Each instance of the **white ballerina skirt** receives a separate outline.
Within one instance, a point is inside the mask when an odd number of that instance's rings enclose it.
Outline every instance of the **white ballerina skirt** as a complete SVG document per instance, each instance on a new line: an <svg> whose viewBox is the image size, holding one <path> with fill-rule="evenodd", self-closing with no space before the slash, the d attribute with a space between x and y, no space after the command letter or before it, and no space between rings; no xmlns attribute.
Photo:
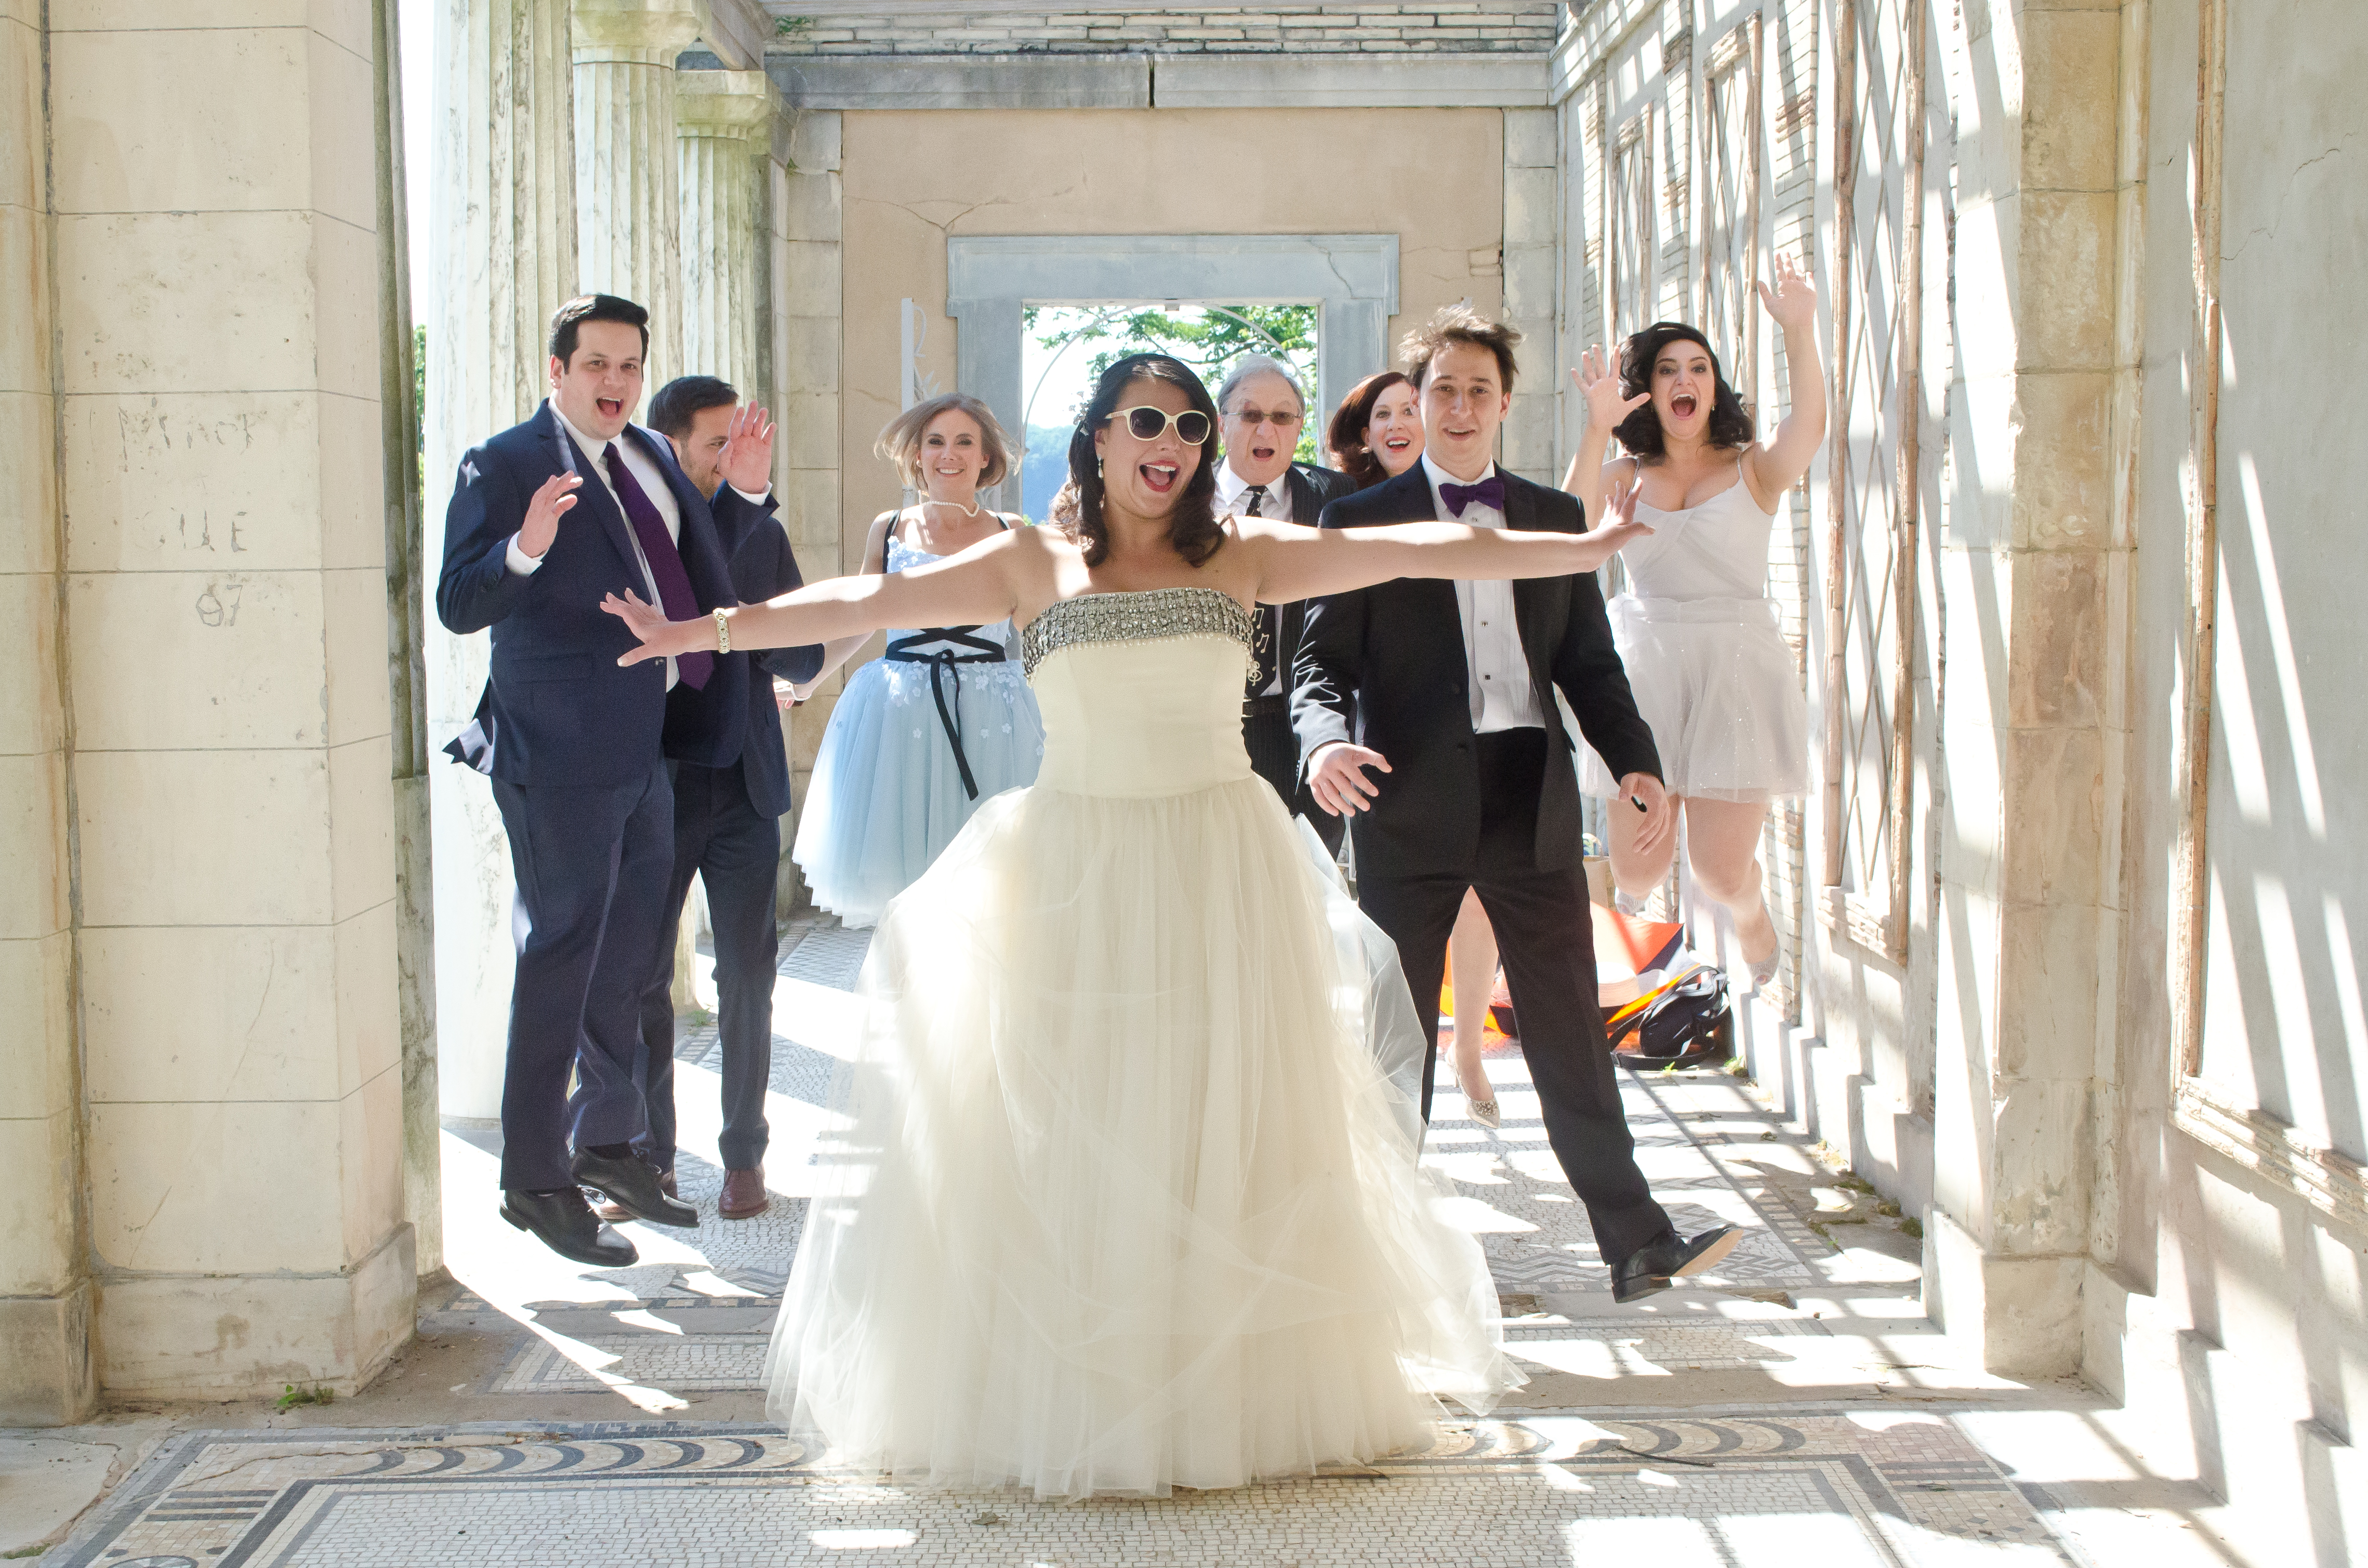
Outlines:
<svg viewBox="0 0 2368 1568"><path fill-rule="evenodd" d="M769 1409L793 1431L827 1440L840 1461L938 1484L1030 1486L1040 1497L1167 1494L1173 1485L1215 1489L1429 1444L1440 1394L1481 1410L1520 1378L1503 1356L1495 1291L1475 1241L1451 1219L1452 1188L1417 1165L1418 1123L1410 1099L1424 1046L1391 946L1350 904L1262 780L1246 776L1179 794L1134 799L1036 787L998 795L882 917L860 983L865 1024L833 1098L847 1120L809 1213L768 1358Z"/></svg>
<svg viewBox="0 0 2368 1568"><path fill-rule="evenodd" d="M1764 598L1669 599L1622 594L1606 605L1613 634L1638 710L1652 728L1668 791L1690 798L1751 803L1799 795L1807 789L1807 716L1801 678L1791 650L1776 628L1774 601ZM1583 752L1581 788L1589 795L1616 798L1619 785L1589 747Z"/></svg>

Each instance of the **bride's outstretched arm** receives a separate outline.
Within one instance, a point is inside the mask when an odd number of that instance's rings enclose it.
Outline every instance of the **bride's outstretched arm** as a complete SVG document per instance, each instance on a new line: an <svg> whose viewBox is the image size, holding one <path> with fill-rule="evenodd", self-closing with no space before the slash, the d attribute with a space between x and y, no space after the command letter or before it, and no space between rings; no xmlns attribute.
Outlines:
<svg viewBox="0 0 2368 1568"><path fill-rule="evenodd" d="M1010 617L1016 609L1014 551L1008 533L996 536L942 562L892 574L867 574L825 580L765 603L723 611L733 649L796 646L871 633L891 626L918 627L986 623ZM618 660L625 665L648 658L718 649L718 626L714 614L680 621L666 621L662 612L630 595L607 597L600 608L624 620L642 642Z"/></svg>
<svg viewBox="0 0 2368 1568"><path fill-rule="evenodd" d="M1606 496L1602 525L1588 533L1475 528L1439 522L1322 529L1269 523L1257 532L1261 562L1258 598L1270 604L1338 594L1399 578L1510 579L1565 575L1597 570L1622 547L1654 530L1634 519L1634 495L1633 492Z"/></svg>

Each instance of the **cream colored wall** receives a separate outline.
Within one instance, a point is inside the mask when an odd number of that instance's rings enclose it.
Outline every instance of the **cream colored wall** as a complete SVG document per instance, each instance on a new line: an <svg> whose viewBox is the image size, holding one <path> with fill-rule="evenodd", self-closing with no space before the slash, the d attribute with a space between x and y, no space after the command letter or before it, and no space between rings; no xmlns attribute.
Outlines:
<svg viewBox="0 0 2368 1568"><path fill-rule="evenodd" d="M0 256L42 257L27 166L51 168L54 278L0 277L0 389L7 415L0 697L4 979L36 1028L6 1042L6 1142L0 1145L0 1295L65 1300L85 1271L99 1284L91 1335L46 1346L51 1366L20 1369L21 1341L0 1342L12 1395L24 1370L70 1392L94 1344L101 1388L122 1396L252 1395L291 1381L356 1386L409 1335L415 1290L410 1230L404 1220L383 534L372 6L331 0L275 27L236 7L182 8L161 28L151 6L90 1L0 9L9 134L0 137L0 213L13 231ZM23 52L47 18L47 115ZM58 364L48 364L44 304L54 308ZM23 1418L73 1415L71 1392ZM80 1082L66 1051L80 1028Z"/></svg>
<svg viewBox="0 0 2368 1568"><path fill-rule="evenodd" d="M871 454L877 432L898 411L899 300L912 297L930 314L923 368L943 389L955 387L956 324L944 314L948 240L951 235L1394 233L1401 235L1400 314L1391 322L1390 343L1439 306L1466 298L1487 312L1501 305L1503 115L1497 109L1280 109L849 112L843 116L843 367L840 423L842 560L855 566L870 519L900 497L893 473Z"/></svg>

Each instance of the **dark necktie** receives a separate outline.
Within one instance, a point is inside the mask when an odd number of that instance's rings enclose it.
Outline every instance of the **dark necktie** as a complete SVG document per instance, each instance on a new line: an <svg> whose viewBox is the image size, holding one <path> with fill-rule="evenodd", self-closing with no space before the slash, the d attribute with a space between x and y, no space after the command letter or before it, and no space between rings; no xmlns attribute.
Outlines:
<svg viewBox="0 0 2368 1568"><path fill-rule="evenodd" d="M644 554L665 613L669 620L690 620L701 613L677 545L667 531L663 517L630 472L615 441L604 449L603 460L617 495ZM706 652L689 652L676 656L678 679L693 688L702 687L712 673L714 655Z"/></svg>
<svg viewBox="0 0 2368 1568"><path fill-rule="evenodd" d="M1440 486L1440 494L1452 513L1459 517L1474 501L1502 513L1506 507L1506 490L1501 475L1492 472L1489 476L1474 484L1467 485L1443 481Z"/></svg>
<svg viewBox="0 0 2368 1568"><path fill-rule="evenodd" d="M1255 653L1257 669L1248 685L1247 695L1253 698L1264 694L1276 680L1279 637L1279 610L1270 603L1257 606ZM1264 485L1252 485L1247 491L1247 505L1241 515L1247 517L1261 517L1265 489Z"/></svg>

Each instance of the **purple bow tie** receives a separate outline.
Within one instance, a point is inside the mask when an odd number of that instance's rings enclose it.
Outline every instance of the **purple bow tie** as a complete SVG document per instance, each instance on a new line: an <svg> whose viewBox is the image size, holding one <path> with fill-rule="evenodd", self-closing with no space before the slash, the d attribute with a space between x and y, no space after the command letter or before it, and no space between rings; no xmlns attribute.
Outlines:
<svg viewBox="0 0 2368 1568"><path fill-rule="evenodd" d="M1466 485L1443 481L1440 486L1440 494L1452 514L1459 516L1474 501L1502 513L1506 507L1506 491L1502 476L1493 472L1488 477L1474 484Z"/></svg>

